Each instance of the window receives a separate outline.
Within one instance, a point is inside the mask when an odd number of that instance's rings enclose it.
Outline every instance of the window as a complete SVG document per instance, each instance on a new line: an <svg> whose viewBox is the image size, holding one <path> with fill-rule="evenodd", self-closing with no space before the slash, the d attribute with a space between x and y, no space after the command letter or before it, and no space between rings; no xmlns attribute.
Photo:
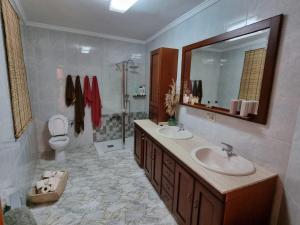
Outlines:
<svg viewBox="0 0 300 225"><path fill-rule="evenodd" d="M8 0L1 0L1 14L4 27L4 33L6 52L7 63L9 78L11 100L13 115L15 136L16 138L20 137L30 122L32 118L31 108L27 82L25 65L24 60L21 36L20 20L14 9Z"/></svg>
<svg viewBox="0 0 300 225"><path fill-rule="evenodd" d="M264 66L266 54L266 49L264 48L259 48L261 49L256 49L248 51L245 52L245 55L243 72L241 80L239 96L239 99L251 100L255 100L259 101L262 81L263 74L264 70Z"/></svg>

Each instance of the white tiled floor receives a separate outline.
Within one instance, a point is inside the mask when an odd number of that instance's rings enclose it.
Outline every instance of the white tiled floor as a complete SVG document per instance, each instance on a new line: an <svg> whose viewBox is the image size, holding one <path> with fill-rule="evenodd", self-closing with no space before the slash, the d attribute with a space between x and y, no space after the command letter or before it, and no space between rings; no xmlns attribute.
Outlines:
<svg viewBox="0 0 300 225"><path fill-rule="evenodd" d="M32 211L39 225L126 225L172 225L177 224L161 200L144 174L143 170L138 167L133 157L132 139L129 139L125 149L113 150L106 148L107 144L112 144L117 145L118 141L99 143L86 148L73 149L72 151L66 152L66 162L62 163L41 160L38 165L36 173L37 179L44 170L67 168L70 173L70 177L65 191L60 200L56 203L43 206L32 207Z"/></svg>

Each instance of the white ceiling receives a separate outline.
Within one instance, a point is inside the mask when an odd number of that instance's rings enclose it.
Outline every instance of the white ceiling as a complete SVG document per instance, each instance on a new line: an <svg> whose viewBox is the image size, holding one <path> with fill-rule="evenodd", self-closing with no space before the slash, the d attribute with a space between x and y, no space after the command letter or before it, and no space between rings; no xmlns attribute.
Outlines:
<svg viewBox="0 0 300 225"><path fill-rule="evenodd" d="M22 7L27 21L65 27L121 37L140 40L144 41L159 31L174 20L186 13L203 2L205 0L139 0L133 7L123 14L109 11L109 4L110 0L14 0L18 1L20 6Z"/></svg>

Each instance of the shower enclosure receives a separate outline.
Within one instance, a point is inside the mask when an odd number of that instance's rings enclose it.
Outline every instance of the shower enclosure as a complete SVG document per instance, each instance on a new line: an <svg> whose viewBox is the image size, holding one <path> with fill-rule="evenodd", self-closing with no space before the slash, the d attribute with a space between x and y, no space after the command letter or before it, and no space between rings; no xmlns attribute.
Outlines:
<svg viewBox="0 0 300 225"><path fill-rule="evenodd" d="M137 96L138 92L138 88L146 83L145 66L144 58L140 58L138 59L130 59L122 61L118 63L110 64L103 76L101 82L103 84L102 89L103 110L102 123L102 128L97 128L94 134L94 141L102 144L108 151L112 151L126 148L132 144L132 138L134 131L134 120L147 118L148 114L146 111L146 96Z"/></svg>
<svg viewBox="0 0 300 225"><path fill-rule="evenodd" d="M135 63L133 60L129 59L129 60L124 61L116 64L117 70L117 71L121 71L122 81L122 114L121 118L122 124L122 140L123 146L125 145L126 137L126 115L129 115L130 113L130 103L128 91L128 75L129 71L134 73L139 67Z"/></svg>

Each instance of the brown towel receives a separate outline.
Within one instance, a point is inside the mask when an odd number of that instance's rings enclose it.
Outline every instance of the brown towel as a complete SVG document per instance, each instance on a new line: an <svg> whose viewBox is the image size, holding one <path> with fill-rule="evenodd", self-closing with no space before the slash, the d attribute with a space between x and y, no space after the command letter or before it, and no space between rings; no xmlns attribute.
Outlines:
<svg viewBox="0 0 300 225"><path fill-rule="evenodd" d="M202 80L199 80L198 82L197 91L197 95L199 98L199 103L201 104L202 99L203 95Z"/></svg>
<svg viewBox="0 0 300 225"><path fill-rule="evenodd" d="M68 107L74 104L75 100L75 91L73 82L72 77L71 75L68 75L66 81L65 98L65 102Z"/></svg>
<svg viewBox="0 0 300 225"><path fill-rule="evenodd" d="M84 130L84 119L85 113L84 106L84 102L81 85L80 78L79 76L76 76L75 87L75 99L76 97L75 104L75 131L77 134L82 133L80 132Z"/></svg>

